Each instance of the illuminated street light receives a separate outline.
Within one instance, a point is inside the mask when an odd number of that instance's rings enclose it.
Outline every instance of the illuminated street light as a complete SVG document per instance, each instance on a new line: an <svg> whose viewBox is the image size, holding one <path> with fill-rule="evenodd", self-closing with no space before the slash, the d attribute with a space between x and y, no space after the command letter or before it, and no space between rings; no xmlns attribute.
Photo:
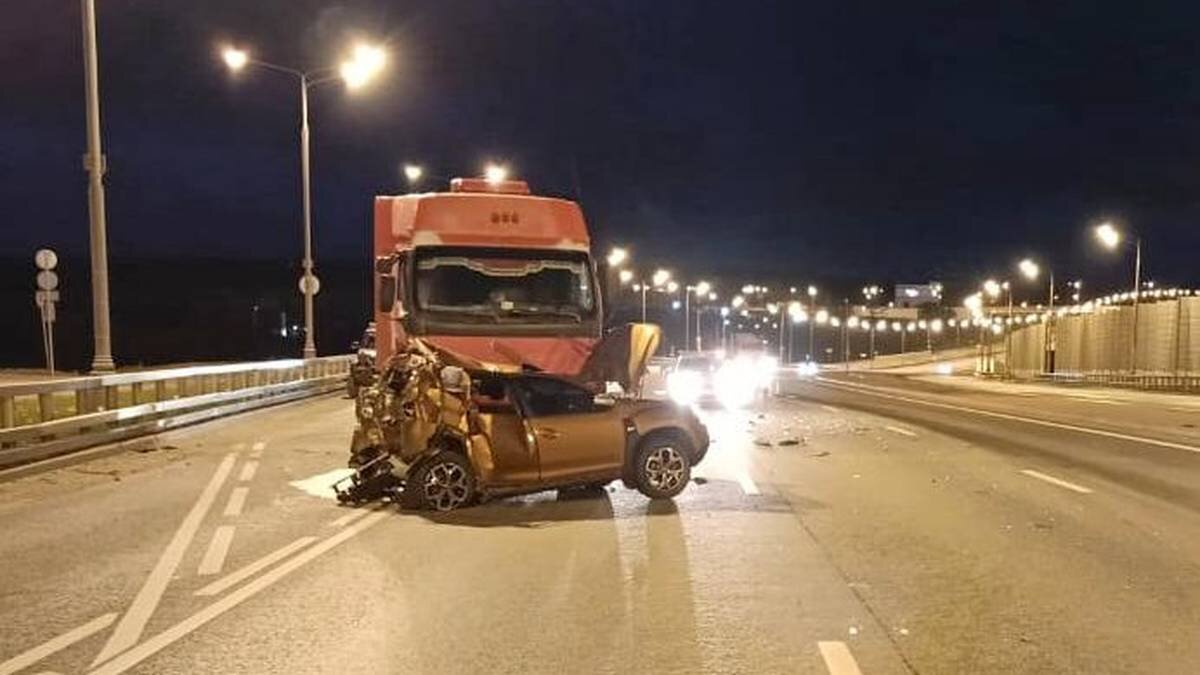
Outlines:
<svg viewBox="0 0 1200 675"><path fill-rule="evenodd" d="M507 167L497 164L490 164L485 167L485 180L490 184L496 184L507 180L509 173Z"/></svg>
<svg viewBox="0 0 1200 675"><path fill-rule="evenodd" d="M706 281L699 281L693 288L693 289L697 296L703 297L709 294L711 289L711 285Z"/></svg>
<svg viewBox="0 0 1200 675"><path fill-rule="evenodd" d="M983 283L983 288L987 295L993 298L997 298L1000 295L1002 288L1001 284L994 279L988 279Z"/></svg>
<svg viewBox="0 0 1200 675"><path fill-rule="evenodd" d="M250 65L298 78L300 99L300 128L303 242L303 254L301 287L304 293L305 337L303 355L305 359L316 358L314 306L314 298L318 285L314 270L312 243L309 135L308 92L313 87L340 79L330 74L334 69L326 68L304 71L250 58L248 51L230 46L222 50L222 59L231 72L238 73ZM387 58L386 53L381 47L359 44L353 48L350 59L342 63L338 71L348 89L358 89L375 77L383 68Z"/></svg>
<svg viewBox="0 0 1200 675"><path fill-rule="evenodd" d="M664 269L659 269L654 272L651 278L653 285L657 287L662 286L670 280L670 272Z"/></svg>
<svg viewBox="0 0 1200 675"><path fill-rule="evenodd" d="M1122 238L1120 233L1110 222L1106 222L1099 225L1095 228L1095 234L1098 240L1106 247L1110 249L1115 249L1120 243Z"/></svg>
<svg viewBox="0 0 1200 675"><path fill-rule="evenodd" d="M807 289L807 293L810 298L816 297L818 293L818 289L815 286L811 285Z"/></svg>
<svg viewBox="0 0 1200 675"><path fill-rule="evenodd" d="M819 324L824 324L828 322L830 318L829 314L826 310L822 309L817 311L815 315L815 321Z"/></svg>
<svg viewBox="0 0 1200 675"><path fill-rule="evenodd" d="M610 267L617 267L627 260L628 256L628 253L626 249L619 247L613 247L610 251L606 259Z"/></svg>
<svg viewBox="0 0 1200 675"><path fill-rule="evenodd" d="M853 329L859 327L860 321L857 316L852 316L847 319L846 323L849 328Z"/></svg>
<svg viewBox="0 0 1200 675"><path fill-rule="evenodd" d="M741 307L745 301L744 297L741 295L737 295L732 298L731 302L731 306L736 309Z"/></svg>
<svg viewBox="0 0 1200 675"><path fill-rule="evenodd" d="M767 310L771 315L775 315L779 313L779 306L774 303L767 303Z"/></svg>
<svg viewBox="0 0 1200 675"><path fill-rule="evenodd" d="M351 58L343 62L339 69L339 73L349 89L359 89L376 76L382 69L386 62L386 53L382 48L364 44L357 44L354 49Z"/></svg>
<svg viewBox="0 0 1200 675"><path fill-rule="evenodd" d="M707 297L709 301L715 302L718 298L718 294L715 292L709 292Z"/></svg>
<svg viewBox="0 0 1200 675"><path fill-rule="evenodd" d="M679 288L679 284L675 281L672 280L667 283L667 290L669 293L673 293L677 292Z"/></svg>
<svg viewBox="0 0 1200 675"><path fill-rule="evenodd" d="M1040 271L1040 267L1035 262L1028 258L1019 261L1018 267L1021 273L1029 280L1035 280L1038 278Z"/></svg>
<svg viewBox="0 0 1200 675"><path fill-rule="evenodd" d="M418 182L421 178L423 174L423 170L420 166L412 164L405 164L403 170L406 180L411 184Z"/></svg>
<svg viewBox="0 0 1200 675"><path fill-rule="evenodd" d="M634 275L632 271L628 269L621 269L618 274L618 276L620 283L625 284L629 283L633 279ZM636 285L634 290L637 290Z"/></svg>
<svg viewBox="0 0 1200 675"><path fill-rule="evenodd" d="M248 61L248 55L246 51L231 47L227 47L222 52L222 57L228 68L232 71L236 72L244 68Z"/></svg>

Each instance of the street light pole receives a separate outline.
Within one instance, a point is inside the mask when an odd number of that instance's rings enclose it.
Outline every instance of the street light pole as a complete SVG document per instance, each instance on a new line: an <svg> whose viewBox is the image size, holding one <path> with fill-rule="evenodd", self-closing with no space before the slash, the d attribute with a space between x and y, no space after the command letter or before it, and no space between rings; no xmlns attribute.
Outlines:
<svg viewBox="0 0 1200 675"><path fill-rule="evenodd" d="M106 168L106 159L103 154L100 131L100 118L95 0L82 0L82 6L88 151L83 160L89 176L89 191L90 245L94 349L92 367L92 372L112 372L115 368L111 348L105 202L103 178Z"/></svg>
<svg viewBox="0 0 1200 675"><path fill-rule="evenodd" d="M1135 238L1135 261L1133 307L1133 326L1131 342L1131 361L1130 366L1132 375L1137 372L1137 341L1140 298L1141 293L1140 288L1141 284L1140 280L1141 276L1141 238L1139 236Z"/></svg>
<svg viewBox="0 0 1200 675"><path fill-rule="evenodd" d="M685 312L684 316L685 334L684 348L685 350L690 348L690 306L690 299L693 287L689 286L685 284L683 288L684 292L684 306Z"/></svg>
<svg viewBox="0 0 1200 675"><path fill-rule="evenodd" d="M304 276L305 343L303 349L303 358L311 359L316 357L314 317L314 291L311 216L308 98L309 79L306 73L300 73L300 84L301 124L300 130L301 152L303 230L304 250L303 268Z"/></svg>

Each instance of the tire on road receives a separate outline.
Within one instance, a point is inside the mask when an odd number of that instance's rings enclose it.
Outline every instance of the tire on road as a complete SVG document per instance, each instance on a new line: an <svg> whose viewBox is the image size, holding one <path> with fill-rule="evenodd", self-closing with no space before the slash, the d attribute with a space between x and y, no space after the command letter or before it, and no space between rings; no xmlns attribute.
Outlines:
<svg viewBox="0 0 1200 675"><path fill-rule="evenodd" d="M469 460L461 453L451 450L443 450L418 464L409 475L404 491L403 507L424 510L449 511L471 505L476 501L477 495L475 476Z"/></svg>
<svg viewBox="0 0 1200 675"><path fill-rule="evenodd" d="M640 442L635 460L633 475L638 491L652 499L667 499L675 497L686 487L690 479L691 459L693 452L690 443L684 435L677 432L663 431L651 433Z"/></svg>

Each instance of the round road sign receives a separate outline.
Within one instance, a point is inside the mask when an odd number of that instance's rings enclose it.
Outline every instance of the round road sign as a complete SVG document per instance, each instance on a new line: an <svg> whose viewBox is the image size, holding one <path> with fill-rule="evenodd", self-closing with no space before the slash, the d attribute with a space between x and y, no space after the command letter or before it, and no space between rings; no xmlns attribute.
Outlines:
<svg viewBox="0 0 1200 675"><path fill-rule="evenodd" d="M320 284L319 280L314 274L309 277L302 276L299 281L298 286L302 295L306 292L306 278L311 279L312 289L312 294L315 295L319 293L320 288Z"/></svg>
<svg viewBox="0 0 1200 675"><path fill-rule="evenodd" d="M58 286L58 278L55 272L48 270L41 270L36 276L36 282L39 289L48 291L56 289Z"/></svg>
<svg viewBox="0 0 1200 675"><path fill-rule="evenodd" d="M40 249L35 254L35 263L39 270L53 270L57 265L58 260L57 255L53 250L47 249Z"/></svg>

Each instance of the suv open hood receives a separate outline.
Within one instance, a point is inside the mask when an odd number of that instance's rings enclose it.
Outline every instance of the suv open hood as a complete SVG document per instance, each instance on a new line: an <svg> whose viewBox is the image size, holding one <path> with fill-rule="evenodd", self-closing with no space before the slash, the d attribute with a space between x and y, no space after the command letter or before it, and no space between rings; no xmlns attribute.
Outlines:
<svg viewBox="0 0 1200 675"><path fill-rule="evenodd" d="M613 330L602 338L583 365L576 377L580 380L591 383L618 382L626 392L632 392L640 388L649 358L656 352L661 338L661 330L657 325L634 323Z"/></svg>

